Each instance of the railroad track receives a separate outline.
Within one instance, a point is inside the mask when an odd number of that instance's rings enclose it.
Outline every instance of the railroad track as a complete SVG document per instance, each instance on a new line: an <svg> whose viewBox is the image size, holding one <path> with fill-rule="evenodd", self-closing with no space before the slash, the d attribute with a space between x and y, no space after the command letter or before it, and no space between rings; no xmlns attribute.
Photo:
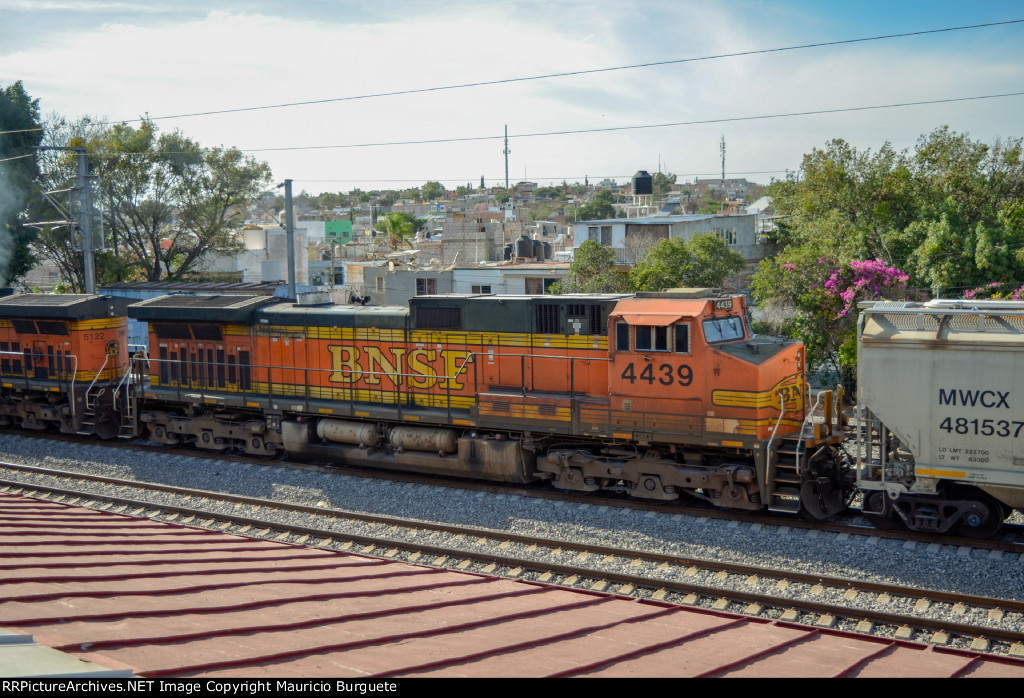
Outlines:
<svg viewBox="0 0 1024 698"><path fill-rule="evenodd" d="M1024 602L958 593L921 590L905 586L637 550L332 509L127 480L3 464L1 491L243 535L401 560L417 564L619 594L845 630L1001 654L1024 656L1024 633L1020 630ZM98 492L96 488L116 488L117 494ZM18 564L12 560L0 568ZM296 524L298 515L307 520Z"/></svg>
<svg viewBox="0 0 1024 698"><path fill-rule="evenodd" d="M220 452L179 446L174 449L176 453L205 459L263 467L281 467L312 470L374 480L397 481L412 485L443 486L507 497L523 496L550 501L673 515L677 514L768 526L788 526L795 529L840 534L871 535L879 538L931 545L965 546L997 552L1024 553L1024 516L1015 513L997 536L986 540L970 539L949 535L919 533L900 529L894 530L877 529L869 524L856 507L829 522L821 522L790 516L725 510L686 498L666 503L629 497L606 492L577 493L530 485L505 485L497 483L344 466L283 460L273 460L229 452ZM23 438L36 438L144 453L165 454L168 447L143 441L98 441L92 437L57 433L27 434L22 430L0 429L0 434Z"/></svg>

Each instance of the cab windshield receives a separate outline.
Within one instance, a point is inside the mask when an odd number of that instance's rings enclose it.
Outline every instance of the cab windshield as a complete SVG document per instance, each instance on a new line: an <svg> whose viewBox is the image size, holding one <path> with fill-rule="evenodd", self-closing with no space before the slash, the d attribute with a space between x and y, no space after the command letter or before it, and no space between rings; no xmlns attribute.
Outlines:
<svg viewBox="0 0 1024 698"><path fill-rule="evenodd" d="M710 344L744 338L744 332L742 318L735 316L708 319L703 321L703 328L706 342Z"/></svg>

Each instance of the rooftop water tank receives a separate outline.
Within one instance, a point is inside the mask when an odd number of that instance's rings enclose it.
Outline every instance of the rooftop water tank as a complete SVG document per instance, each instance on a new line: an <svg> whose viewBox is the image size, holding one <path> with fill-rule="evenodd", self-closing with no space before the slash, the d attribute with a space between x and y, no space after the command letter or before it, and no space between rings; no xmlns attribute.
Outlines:
<svg viewBox="0 0 1024 698"><path fill-rule="evenodd" d="M653 177L646 171L641 170L634 174L632 181L633 194L638 196L643 195L653 195Z"/></svg>

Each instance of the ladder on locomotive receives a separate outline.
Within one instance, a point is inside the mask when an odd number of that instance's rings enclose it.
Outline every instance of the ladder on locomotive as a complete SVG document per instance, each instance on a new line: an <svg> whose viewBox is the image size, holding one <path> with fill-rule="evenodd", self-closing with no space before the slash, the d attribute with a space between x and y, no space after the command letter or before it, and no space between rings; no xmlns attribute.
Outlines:
<svg viewBox="0 0 1024 698"><path fill-rule="evenodd" d="M148 356L146 348L137 348L131 356L128 369L116 387L113 399L114 413L121 416L117 436L123 438L134 437L138 435L136 418L137 404L135 388L141 384L143 373L143 366L148 364Z"/></svg>
<svg viewBox="0 0 1024 698"><path fill-rule="evenodd" d="M768 485L768 509L775 512L796 514L801 510L801 490L803 479L801 470L807 455L805 446L806 440L820 440L823 428L829 435L842 426L842 419L833 424L833 391L829 390L820 392L814 405L807 413L798 433L788 434L777 438L778 446L773 449L769 446L766 478ZM811 420L823 400L822 422L812 422ZM843 392L840 386L835 393L836 404L841 411Z"/></svg>
<svg viewBox="0 0 1024 698"><path fill-rule="evenodd" d="M770 452L767 477L769 487L768 510L776 512L797 514L801 507L800 497L801 477L799 466L804 450L803 434L780 437L778 447Z"/></svg>
<svg viewBox="0 0 1024 698"><path fill-rule="evenodd" d="M97 409L104 402L103 398L107 391L111 390L110 402L113 408L113 413L115 417L118 437L130 437L135 435L134 420L136 405L130 394L132 372L131 368L122 376L116 386L97 384L97 380L105 368L110 358L109 354L93 380L86 389L84 396L84 409L78 433L85 435L97 433L98 420Z"/></svg>

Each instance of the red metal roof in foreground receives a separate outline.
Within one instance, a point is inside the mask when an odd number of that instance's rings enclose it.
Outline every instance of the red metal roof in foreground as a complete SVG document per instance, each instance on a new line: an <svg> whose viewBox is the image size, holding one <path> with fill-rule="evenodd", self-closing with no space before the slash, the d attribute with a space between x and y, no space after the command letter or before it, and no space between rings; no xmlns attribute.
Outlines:
<svg viewBox="0 0 1024 698"><path fill-rule="evenodd" d="M501 677L600 676L627 677L753 676L760 677L877 677L1024 676L1024 662L836 632L742 616L445 570L206 531L9 495L0 495L0 626L33 635L38 642L106 666L126 665L142 676L265 677L470 676Z"/></svg>

